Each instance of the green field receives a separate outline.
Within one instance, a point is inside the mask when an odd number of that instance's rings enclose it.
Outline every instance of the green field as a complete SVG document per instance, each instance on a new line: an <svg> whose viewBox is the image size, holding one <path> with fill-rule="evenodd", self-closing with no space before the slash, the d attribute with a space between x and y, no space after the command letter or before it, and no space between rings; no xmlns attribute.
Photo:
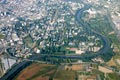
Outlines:
<svg viewBox="0 0 120 80"><path fill-rule="evenodd" d="M110 73L109 75L108 73L108 78L111 80L119 80L120 79L120 75L119 75L115 73Z"/></svg>
<svg viewBox="0 0 120 80"><path fill-rule="evenodd" d="M105 16L101 16L97 15L96 18L94 18L90 19L88 23L89 25L92 29L101 33L104 35L108 35L109 33L113 31L113 29L111 23L110 23L108 18L105 14Z"/></svg>
<svg viewBox="0 0 120 80"><path fill-rule="evenodd" d="M76 76L75 77L75 72L74 71L70 71L60 70L56 72L54 79L57 80L69 80L67 79L71 80L75 80Z"/></svg>
<svg viewBox="0 0 120 80"><path fill-rule="evenodd" d="M32 47L33 43L33 41L31 35L27 35L24 39L25 40L23 40L25 44L29 47Z"/></svg>
<svg viewBox="0 0 120 80"><path fill-rule="evenodd" d="M0 34L0 39L3 39L4 37L4 35Z"/></svg>

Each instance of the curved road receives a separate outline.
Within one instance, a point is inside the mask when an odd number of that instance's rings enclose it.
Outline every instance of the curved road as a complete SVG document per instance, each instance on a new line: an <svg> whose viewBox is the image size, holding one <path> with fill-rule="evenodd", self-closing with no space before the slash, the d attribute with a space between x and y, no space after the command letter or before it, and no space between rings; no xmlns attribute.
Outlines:
<svg viewBox="0 0 120 80"><path fill-rule="evenodd" d="M89 58L93 58L101 54L104 54L108 52L110 48L110 44L107 42L109 42L107 38L99 33L91 29L90 28L88 24L84 23L85 22L81 19L82 17L83 12L91 7L90 5L85 5L85 7L81 9L78 10L75 17L76 17L76 19L81 26L86 30L92 31L90 32L96 35L103 41L104 45L102 49L98 52L97 53L97 54L90 55L89 57L87 56L89 55L85 56L87 55L77 56L79 55L75 56L50 56L44 55L31 57L30 59L32 60L36 60L42 57L42 58L45 57L51 57L55 58L53 57L58 58L75 58L82 59L91 57ZM18 64L12 68L8 71L7 72L1 79L0 77L0 80L12 80L22 69L26 67L30 64L31 64L31 62L25 61L23 62L22 62Z"/></svg>

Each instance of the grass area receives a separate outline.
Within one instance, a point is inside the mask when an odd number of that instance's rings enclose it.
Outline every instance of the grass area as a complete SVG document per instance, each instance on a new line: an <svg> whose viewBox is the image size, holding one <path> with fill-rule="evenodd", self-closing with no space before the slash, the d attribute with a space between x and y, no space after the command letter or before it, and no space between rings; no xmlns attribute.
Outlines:
<svg viewBox="0 0 120 80"><path fill-rule="evenodd" d="M16 80L49 80L50 77L51 79L54 75L58 67L58 66L48 64L44 64L34 63L32 64L26 68L22 71L20 73L15 79Z"/></svg>
<svg viewBox="0 0 120 80"><path fill-rule="evenodd" d="M100 75L101 80L104 80L105 76L104 77L104 73L102 73L102 72L97 70L93 70L92 73L94 75Z"/></svg>
<svg viewBox="0 0 120 80"><path fill-rule="evenodd" d="M110 39L114 46L114 48L115 46L120 54L120 42L115 34L110 35L108 36Z"/></svg>
<svg viewBox="0 0 120 80"><path fill-rule="evenodd" d="M91 28L95 29L94 30L99 32L105 35L109 35L107 34L113 31L112 26L111 26L109 21L107 17L108 16L98 16L95 18L90 19L90 21L88 22Z"/></svg>
<svg viewBox="0 0 120 80"><path fill-rule="evenodd" d="M42 67L40 71L28 79L30 80L34 79L33 80L38 77L41 76L43 77L50 76L54 75L55 71L57 68L56 66L52 67L54 66L45 66L47 67Z"/></svg>
<svg viewBox="0 0 120 80"><path fill-rule="evenodd" d="M24 42L28 47L32 47L33 43L32 37L29 35L25 37L23 41L24 41Z"/></svg>
<svg viewBox="0 0 120 80"><path fill-rule="evenodd" d="M110 80L119 80L120 79L120 75L119 75L115 73L109 73L108 76Z"/></svg>
<svg viewBox="0 0 120 80"><path fill-rule="evenodd" d="M76 76L75 77L75 72L74 71L70 71L60 70L56 72L54 79L57 80L75 80Z"/></svg>
<svg viewBox="0 0 120 80"><path fill-rule="evenodd" d="M4 37L4 35L0 34L0 39L3 39Z"/></svg>

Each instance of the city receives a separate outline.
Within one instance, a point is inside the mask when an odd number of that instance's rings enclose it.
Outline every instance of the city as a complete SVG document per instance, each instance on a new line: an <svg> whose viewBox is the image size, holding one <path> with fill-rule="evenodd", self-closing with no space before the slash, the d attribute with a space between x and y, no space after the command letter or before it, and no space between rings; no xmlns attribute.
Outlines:
<svg viewBox="0 0 120 80"><path fill-rule="evenodd" d="M30 77L28 79L33 80L66 80L69 78L65 78L64 79L65 75L58 76L59 74L64 73L69 76L73 76L70 80L86 80L90 79L95 80L118 80L120 77L120 40L119 36L120 32L120 9L119 5L118 0L83 0L85 1L79 0L23 0L0 0L0 76L2 80L21 80L19 78L22 74L20 72L25 70L31 66L38 67L33 65L41 65L40 67L44 68L44 66L49 67L44 71L52 71L50 76L45 79L46 77L41 78L42 73L38 72L35 73ZM26 80L27 79L23 78L22 80ZM37 79L37 77L41 77Z"/></svg>

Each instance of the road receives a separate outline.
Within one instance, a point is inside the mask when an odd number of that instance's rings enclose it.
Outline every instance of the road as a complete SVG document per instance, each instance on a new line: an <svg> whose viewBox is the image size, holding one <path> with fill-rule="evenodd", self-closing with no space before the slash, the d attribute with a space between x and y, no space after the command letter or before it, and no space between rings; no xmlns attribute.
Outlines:
<svg viewBox="0 0 120 80"><path fill-rule="evenodd" d="M76 19L80 25L84 28L86 29L84 30L87 30L92 31L90 32L96 35L102 40L104 44L103 48L99 51L98 50L97 54L93 54L89 56L87 55L77 56L79 55L75 56L76 55L72 56L64 56L66 55L60 56L45 56L47 55L35 56L34 56L29 59L33 61L34 60L36 60L42 57L42 58L45 57L51 57L55 58L53 57L58 58L78 58L79 59L90 58L88 57L93 58L101 54L104 54L108 52L110 48L110 44L107 42L109 42L107 38L99 33L91 29L90 28L88 24L84 23L85 22L81 19L82 17L83 11L84 11L90 8L92 6L88 5L85 5L85 7L81 9L78 10L75 17L76 17ZM12 80L22 69L23 71L23 68L27 67L30 63L31 65L31 61L24 61L18 64L15 65L17 66L15 66L8 71L7 72L1 79L0 77L0 80Z"/></svg>

